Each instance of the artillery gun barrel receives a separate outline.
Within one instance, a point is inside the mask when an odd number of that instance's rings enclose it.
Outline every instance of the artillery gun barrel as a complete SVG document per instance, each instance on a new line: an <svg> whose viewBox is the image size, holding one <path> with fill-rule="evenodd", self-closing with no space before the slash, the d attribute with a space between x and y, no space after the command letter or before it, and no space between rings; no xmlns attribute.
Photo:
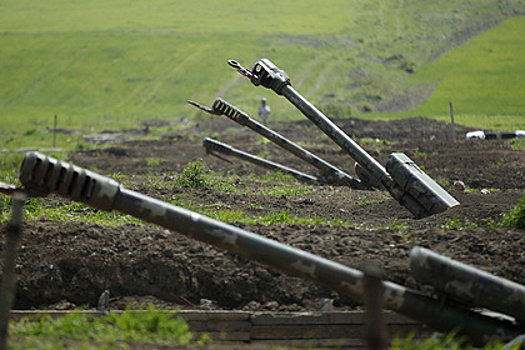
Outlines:
<svg viewBox="0 0 525 350"><path fill-rule="evenodd" d="M256 62L251 72L244 68L236 61L230 60L228 63L243 75L248 77L255 86L261 85L272 90L286 98L320 129L345 151L374 178L380 182L400 204L404 206L415 216L419 218L443 211L460 203L457 201L425 174L411 161L406 156L402 157L397 154L392 155L394 164L391 168L397 173L394 179L381 164L372 157L335 124L295 90L291 86L290 79L286 74L267 59L262 59ZM402 183L398 183L399 178L403 179Z"/></svg>
<svg viewBox="0 0 525 350"><path fill-rule="evenodd" d="M472 306L482 307L513 316L525 324L525 286L517 283L488 273L421 247L414 247L410 254L410 267L416 277L421 281L429 284L439 291L446 293L447 297Z"/></svg>
<svg viewBox="0 0 525 350"><path fill-rule="evenodd" d="M282 271L296 277L303 278L348 295L360 301L364 301L363 288L363 273L359 271L244 230L210 218L192 211L178 207L124 188L116 181L85 169L63 162L36 152L28 152L25 157L20 169L19 177L27 193L43 194L52 192L106 211L117 210L220 248ZM449 331L459 328L459 334L467 336L474 344L483 345L493 337L505 340L515 338L520 331L515 325L473 312L466 313L461 309L442 304L431 298L391 282L383 282L385 306L406 316L424 323L439 331Z"/></svg>
<svg viewBox="0 0 525 350"><path fill-rule="evenodd" d="M315 177L290 168L282 165L250 154L237 149L231 146L209 138L205 138L203 141L203 145L207 150L216 151L227 155L231 155L241 159L272 170L276 170L292 176L301 181L311 183L319 184L322 181Z"/></svg>
<svg viewBox="0 0 525 350"><path fill-rule="evenodd" d="M324 160L262 124L253 119L246 113L222 99L217 98L214 103L211 109L205 108L192 101L187 101L191 104L212 114L219 115L224 115L235 122L252 130L265 137L280 147L288 151L321 171L322 173L327 175L342 185L357 189L363 189L367 188L361 182Z"/></svg>

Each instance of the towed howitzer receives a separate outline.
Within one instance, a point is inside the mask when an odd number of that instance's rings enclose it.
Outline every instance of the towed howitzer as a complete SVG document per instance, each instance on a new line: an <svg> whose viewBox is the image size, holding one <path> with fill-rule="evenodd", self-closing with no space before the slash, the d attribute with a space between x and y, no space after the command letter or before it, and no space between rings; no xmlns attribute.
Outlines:
<svg viewBox="0 0 525 350"><path fill-rule="evenodd" d="M116 181L80 167L44 155L37 152L27 152L20 169L19 178L27 194L43 195L51 193L55 193L105 211L116 210L180 233L186 236L206 243L282 271L293 276L314 282L333 290L340 292L360 301L364 301L363 272L272 240L197 213L147 196L124 188ZM458 330L458 334L466 336L474 345L483 345L494 338L506 341L514 338L523 331L515 324L448 305L415 291L388 281L382 281L385 307L426 324L438 331L447 331Z"/></svg>
<svg viewBox="0 0 525 350"><path fill-rule="evenodd" d="M282 165L239 150L231 146L209 138L205 138L203 141L203 145L210 154L214 155L213 150L227 155L231 155L241 159L272 170L276 170L290 175L303 182L319 184L323 182L316 177L309 175Z"/></svg>
<svg viewBox="0 0 525 350"><path fill-rule="evenodd" d="M211 109L203 106L193 101L189 100L187 102L202 110L214 115L224 115L239 124L247 127L265 137L269 140L320 170L322 174L330 177L340 184L356 189L365 189L366 187L359 180L355 179L341 170L298 145L264 125L254 120L247 114L224 100L217 98L213 104Z"/></svg>
<svg viewBox="0 0 525 350"><path fill-rule="evenodd" d="M442 188L405 155L401 153L393 153L389 157L386 165L386 169L314 106L292 88L288 75L267 59L258 60L251 71L243 67L236 61L231 60L227 63L236 69L242 75L248 77L254 86L262 86L271 89L279 95L283 95L310 120L355 160L369 176L379 182L398 202L409 210L416 218L420 218L444 211L454 206L459 205L458 201Z"/></svg>
<svg viewBox="0 0 525 350"><path fill-rule="evenodd" d="M517 283L488 273L421 247L414 247L410 254L410 267L415 276L421 281L428 284L440 292L445 294L445 298L449 298L460 303L464 306L471 306L482 307L514 317L525 325L525 286Z"/></svg>

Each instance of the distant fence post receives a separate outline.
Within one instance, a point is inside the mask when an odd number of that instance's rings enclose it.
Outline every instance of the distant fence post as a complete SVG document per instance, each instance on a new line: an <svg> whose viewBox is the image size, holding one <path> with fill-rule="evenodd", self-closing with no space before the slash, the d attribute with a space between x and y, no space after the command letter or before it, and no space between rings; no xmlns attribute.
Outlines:
<svg viewBox="0 0 525 350"><path fill-rule="evenodd" d="M450 100L449 104L451 120L452 136L453 142L456 142L456 137L455 124L454 119L453 106L451 101Z"/></svg>
<svg viewBox="0 0 525 350"><path fill-rule="evenodd" d="M16 291L16 263L18 247L21 237L21 228L23 217L23 206L26 199L26 195L19 191L15 191L13 198L13 202L11 219L7 227L5 250L5 261L1 288L0 291L0 350L6 350L8 341L8 327L10 312L14 302Z"/></svg>
<svg viewBox="0 0 525 350"><path fill-rule="evenodd" d="M54 121L53 136L53 148L56 148L56 140L57 124L57 116L55 113L54 117Z"/></svg>

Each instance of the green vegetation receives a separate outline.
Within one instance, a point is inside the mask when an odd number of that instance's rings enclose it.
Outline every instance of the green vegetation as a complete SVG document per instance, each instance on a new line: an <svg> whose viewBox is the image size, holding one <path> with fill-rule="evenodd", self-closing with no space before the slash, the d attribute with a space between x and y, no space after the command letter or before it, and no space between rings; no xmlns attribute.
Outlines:
<svg viewBox="0 0 525 350"><path fill-rule="evenodd" d="M463 222L461 218L457 217L452 217L454 218L446 218L446 219L445 223L440 227L445 231L454 230L475 229L479 226L473 223Z"/></svg>
<svg viewBox="0 0 525 350"><path fill-rule="evenodd" d="M251 175L244 180L237 176L232 178L212 171L197 161L188 163L180 174L159 176L149 175L145 177L129 176L114 173L111 177L126 187L132 187L138 182L145 186L155 188L184 188L201 189L206 188L225 193L234 193L241 194L250 193L244 181L267 182L266 186L261 186L257 194L276 196L294 196L307 195L316 190L311 186L302 184L289 175L276 172L259 178ZM54 199L49 197L28 198L24 210L26 220L33 221L41 219L54 220L63 222L82 221L102 225L122 225L128 223L136 223L149 224L132 216L113 211L107 212L90 207L78 202ZM240 222L248 224L261 223L267 225L277 223L292 224L352 226L351 223L334 218L314 217L300 217L290 214L287 209L277 212L272 212L259 216L251 216L242 210L233 210L221 203L211 203L207 205L196 205L182 197L178 195L170 198L162 198L174 205L185 208L224 222ZM12 202L12 197L0 195L0 224L9 221ZM15 171L8 157L5 163L9 163L10 170L0 171L0 179L5 182L15 184L19 182ZM277 186L268 182L279 182Z"/></svg>
<svg viewBox="0 0 525 350"><path fill-rule="evenodd" d="M54 350L77 349L91 350L112 349L130 349L138 346L145 348L155 346L184 346L193 345L198 348L210 342L208 335L204 334L197 340L194 333L190 331L186 322L174 313L167 310L156 309L150 304L146 310L134 309L127 309L121 313L112 313L108 315L96 315L84 313L80 310L59 318L52 318L47 315L36 317L24 317L19 321L10 323L10 349L43 349ZM403 338L397 336L393 338L390 349L419 350L463 349L469 350L474 348L456 339L454 333L441 337L433 337L423 341L414 341L413 334ZM482 348L475 348L482 350L500 350L504 348L503 344L497 343L487 345ZM520 345L516 345L512 350L517 350Z"/></svg>
<svg viewBox="0 0 525 350"><path fill-rule="evenodd" d="M525 191L522 198L519 202L518 202L516 206L510 210L504 215L501 225L504 227L513 227L525 229Z"/></svg>
<svg viewBox="0 0 525 350"><path fill-rule="evenodd" d="M462 43L467 32L476 33L477 29L525 12L523 0L491 0L430 2L421 0L410 2L381 0L365 1L336 0L326 4L311 0L300 4L273 0L262 2L249 1L242 6L231 0L202 3L160 0L144 3L119 0L108 3L101 0L79 1L52 0L36 6L30 0L4 1L0 2L0 66L1 148L51 147L53 118L58 115L58 127L70 132L57 134L56 146L68 149L85 146L80 135L116 128L136 128L140 122L151 119L204 121L210 117L185 103L188 98L207 103L219 95L252 115L262 95L268 98L276 121L302 118L287 101L271 92L253 86L225 64L228 59L235 59L249 68L258 58L267 57L288 73L295 88L330 115L342 117L352 114L368 118L392 118L420 114L442 119L448 115L448 99L454 101L458 123L500 130L513 130L523 118L523 97L520 93L524 72L522 64L524 17L511 19L473 39L470 43L443 55L450 48ZM431 98L418 109L404 114L382 114L361 112L404 111L413 108L431 94ZM168 128L179 129L186 127L181 125Z"/></svg>
<svg viewBox="0 0 525 350"><path fill-rule="evenodd" d="M238 176L233 179L212 171L204 166L197 160L186 165L181 174L177 175L171 185L186 188L193 188L198 189L207 187L219 191L227 193L249 193L244 189L245 185ZM298 184L296 179L289 175L279 172L273 172L261 178L262 177L247 176L251 181L264 182L276 181L280 184L273 186L270 184L259 189L257 194L278 196L285 195L293 196L310 194L314 190L309 185Z"/></svg>
<svg viewBox="0 0 525 350"><path fill-rule="evenodd" d="M88 0L12 1L0 0L0 119L0 149L53 146L53 116L58 116L58 128L65 129L56 134L56 146L65 150L92 148L81 136L109 129L136 128L144 121L154 119L181 121L180 125L151 129L150 139L186 128L182 120L207 121L210 117L185 103L188 98L205 104L220 96L253 116L262 95L268 99L274 120L290 120L303 118L284 98L262 88L256 88L226 65L226 60L235 59L248 68L258 59L266 57L288 73L295 88L329 116L391 119L422 115L449 122L449 101L453 101L456 123L500 131L523 129L525 104L523 94L525 43L525 17L509 18L525 13L524 0L453 0L439 1L335 0L329 3L306 0L299 5L293 1L235 2L230 0L198 2L158 0L143 2ZM35 347L53 349L70 348L80 342L79 349L126 347L125 342L186 345L194 339L184 322L158 310L149 309L144 312L128 310L121 315L91 317L80 313L55 320L44 318L13 323L14 349ZM141 178L144 186L201 189L205 188L228 193L245 193L244 181L279 182L278 186L261 186L260 195L295 196L312 194L316 188L300 184L290 176L275 173L262 177L230 177L214 173L195 162L188 164L181 174ZM274 224L334 225L356 227L355 223L332 217L299 217L284 209L259 215L233 209L221 202L198 206L184 198L166 198L167 201L222 221L269 225ZM105 225L120 225L141 220L114 212L102 212L78 203L44 198L31 198L26 202L26 220L85 221ZM0 159L0 180L15 184L23 153L3 153ZM394 349L424 349L459 348L452 339L432 339L416 346L411 339L394 341ZM523 199L495 225L525 228L525 192ZM476 229L476 225L452 217L442 226L443 230ZM408 242L411 238L404 224L393 220L384 227ZM9 220L11 198L0 195L0 224ZM500 21L499 25L464 43L467 34ZM135 178L113 174L120 182L136 185ZM149 158L145 160L150 167L161 165L163 159ZM385 140L361 140L368 146L387 144ZM525 140L511 140L515 148L525 150ZM255 212L264 208L250 202L246 209ZM366 199L358 204L365 206L378 200ZM67 153L51 154L62 160ZM413 156L426 157L421 151Z"/></svg>
<svg viewBox="0 0 525 350"><path fill-rule="evenodd" d="M10 323L10 350L34 348L53 350L78 349L130 349L139 346L143 347L160 346L182 346L193 345L199 348L210 342L208 335L204 334L197 340L194 333L190 331L186 322L174 313L167 310L156 309L150 304L146 310L134 309L127 309L121 313L112 313L108 315L97 315L84 313L80 310L59 318L52 318L47 315L35 317L24 317L19 321ZM394 350L398 349L409 350L473 349L454 337L454 332L444 337L435 337L419 342L413 340L413 334L403 338L397 336L393 338L390 349ZM486 350L498 350L503 349L503 344L491 344L479 349ZM519 344L511 349L519 349Z"/></svg>
<svg viewBox="0 0 525 350"><path fill-rule="evenodd" d="M423 66L409 78L408 83L413 86L419 85L436 87L431 97L416 109L401 115L424 115L441 120L450 121L449 102L452 101L455 115L455 121L460 124L476 126L497 130L513 131L522 128L525 115L525 103L522 90L525 67L520 63L525 53L525 39L522 34L525 30L525 17L520 17L506 20L500 25L483 33L466 44L448 52L439 59Z"/></svg>
<svg viewBox="0 0 525 350"><path fill-rule="evenodd" d="M455 334L453 332L445 336L439 337L433 337L421 342L413 341L413 334L405 338L395 337L390 348L392 350L440 350L444 349L451 350L471 350L475 349L484 350L504 350L505 345L500 343L490 344L480 348L467 345L463 342L455 338ZM518 350L520 346L519 344L512 347L508 350Z"/></svg>
<svg viewBox="0 0 525 350"><path fill-rule="evenodd" d="M525 152L525 139L514 139L516 140L511 140L510 143L512 147L519 150L524 150Z"/></svg>
<svg viewBox="0 0 525 350"><path fill-rule="evenodd" d="M252 225L256 224L269 225L277 224L294 225L298 224L315 226L320 225L352 227L356 227L356 224L353 222L336 218L329 218L322 216L312 216L302 217L290 214L288 209L284 209L279 211L271 211L261 216L251 216L250 214L240 210L233 210L225 208L219 204L212 204L208 207L196 206L191 203L185 203L175 202L174 204L199 213L223 222L240 223Z"/></svg>
<svg viewBox="0 0 525 350"><path fill-rule="evenodd" d="M251 194L267 196L307 196L321 190L316 187L301 183L289 175L278 172L273 172L261 177L252 174L244 177L226 175L212 171L197 161L188 163L180 174L172 174L137 176L114 174L110 176L125 187L132 188L138 183L149 188L178 188L209 189L217 192L233 194ZM288 209L267 212L258 203L247 202L244 209L232 209L229 205L219 202L196 205L184 195L176 194L161 199L174 205L194 211L220 221L234 223L271 225L276 223L290 225L298 224L355 227L371 230L393 230L401 238L409 240L406 224L395 219L383 226L373 227L359 226L353 221L339 219L335 216L299 216L291 214ZM129 223L150 224L132 216L113 211L107 212L90 207L78 202L48 197L28 198L25 207L25 220L34 221L44 219L65 222L82 221L100 225L121 225ZM525 192L524 197L514 208L510 210L499 220L487 223L471 223L459 217L447 218L440 228L445 231L454 230L475 229L481 225L487 224L493 227L525 227ZM6 166L7 170L0 170L0 179L7 183L17 184L18 180L14 165L21 156L15 155L3 160L0 164ZM12 200L10 196L0 195L0 223L5 223L10 219ZM384 193L380 199L363 198L354 204L365 206L391 198ZM265 184L255 194L247 184L248 181ZM335 190L326 196L329 201L329 195L337 195ZM476 189L468 189L469 192L481 192ZM496 191L496 189L484 189L484 191Z"/></svg>
<svg viewBox="0 0 525 350"><path fill-rule="evenodd" d="M130 348L125 342L131 342L135 344L177 345L202 344L207 341L206 335L197 340L190 330L186 322L171 311L156 309L153 305L149 305L146 310L141 310L128 308L121 313L112 313L103 316L90 314L80 311L54 319L47 315L36 317L24 317L18 322L12 323L10 328L11 342L11 349L26 349L30 348L49 349L126 349Z"/></svg>
<svg viewBox="0 0 525 350"><path fill-rule="evenodd" d="M200 165L198 160L188 163L183 170L183 172L178 176L174 182L177 185L183 188L203 188L208 186L210 182L205 175L206 169Z"/></svg>

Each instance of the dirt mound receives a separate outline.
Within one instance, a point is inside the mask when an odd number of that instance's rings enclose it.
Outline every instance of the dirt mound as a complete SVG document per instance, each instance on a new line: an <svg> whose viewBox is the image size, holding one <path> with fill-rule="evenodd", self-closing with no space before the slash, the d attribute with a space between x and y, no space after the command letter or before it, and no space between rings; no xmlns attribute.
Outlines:
<svg viewBox="0 0 525 350"><path fill-rule="evenodd" d="M506 140L466 141L451 142L449 125L420 117L389 122L343 119L334 121L383 164L391 152L404 152L456 197L462 204L443 213L416 220L384 191L359 191L337 186L314 186L310 195L281 196L261 194L260 187L280 184L239 179L236 175L265 174L267 170L232 158L232 164L208 155L200 144L210 125L203 124L187 133L153 141L130 141L104 149L80 151L70 155L72 163L104 173L136 174L126 186L141 193L164 200L174 197L186 199L193 204L241 211L250 215L264 215L285 210L292 216L330 218L348 222L348 226L310 225L247 225L234 222L230 224L357 269L366 260L380 261L389 280L413 288L422 288L409 271L408 255L412 247L419 245L500 276L525 284L524 230L495 228L493 224L522 197L524 189L525 152L512 149ZM285 274L153 225L128 224L118 227L108 227L78 222L35 221L26 223L18 264L19 280L16 308L46 307L67 308L86 304L95 305L103 290L110 290L112 298L111 307L118 308L132 302L153 302L159 305L199 308L201 299L212 300L212 308L276 310L316 310L322 298L333 298L336 308L349 309L358 307L358 303L345 296ZM215 123L214 134L219 141L301 171L317 175L316 170L301 160L262 139L259 135L240 127ZM143 182L147 174L163 174L169 179L197 159L212 170L231 174L231 185L242 187L244 193L226 193L209 188L188 190L171 186L158 186ZM270 127L328 161L353 175L353 160L307 120L288 123L272 123ZM451 189L454 180L463 180L470 192L456 192ZM458 136L469 129L457 126ZM3 234L0 240L0 251L5 247Z"/></svg>

